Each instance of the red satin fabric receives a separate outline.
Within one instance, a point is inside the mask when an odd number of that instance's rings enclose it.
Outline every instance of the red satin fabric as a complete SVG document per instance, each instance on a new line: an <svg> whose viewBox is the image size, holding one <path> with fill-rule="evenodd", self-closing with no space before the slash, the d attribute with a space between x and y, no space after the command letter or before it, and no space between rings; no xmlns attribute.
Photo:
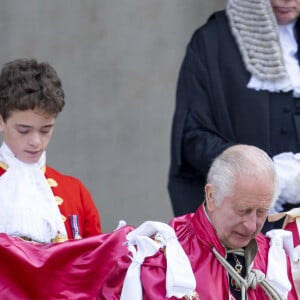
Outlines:
<svg viewBox="0 0 300 300"><path fill-rule="evenodd" d="M287 224L285 228L284 229L292 232L293 236L294 247L298 246L299 244L300 246L300 233L298 231L297 225L296 221L294 221L292 222Z"/></svg>
<svg viewBox="0 0 300 300"><path fill-rule="evenodd" d="M128 232L132 230L132 227L126 226L121 230L108 234L104 234L91 237L80 240L73 240L62 243L45 245L30 242L26 242L18 238L0 234L0 299L3 300L49 300L56 299L87 300L96 299L100 287L104 278L110 271L116 262L115 259L120 255L127 255L127 248L124 244Z"/></svg>
<svg viewBox="0 0 300 300"><path fill-rule="evenodd" d="M201 300L229 299L228 275L226 271L216 258L212 251L213 245L221 255L225 256L225 249L219 241L212 226L206 216L202 206L194 214L190 214L174 219L170 224L174 229L179 241L189 258L193 270L195 274L197 284L196 290L199 295ZM151 300L176 299L166 297L165 279L166 275L166 260L162 250L153 256L146 258L141 269L141 277L143 288L143 300ZM99 293L98 300L115 299L120 299L121 292L124 279L130 261L128 257L122 257L117 263L112 271L102 285ZM259 252L254 261L254 269L258 269L266 274L269 244L269 240L261 234L257 238ZM258 285L255 290L251 289L248 290L248 298L252 300L269 300L262 288ZM297 299L294 286L287 299ZM288 273L291 281L290 266Z"/></svg>
<svg viewBox="0 0 300 300"><path fill-rule="evenodd" d="M126 244L126 235L135 228L127 226L114 232L95 236L79 240L73 240L57 244L44 245L35 243L27 242L15 237L10 237L5 234L0 234L0 300L7 300L41 300L60 299L81 300L102 299L108 300L120 299L123 283L130 261ZM176 218L171 222L180 242L189 258L196 277L197 286L196 288L201 300L222 299L229 299L228 282L227 273L217 260L212 252L211 247L214 246L224 256L225 250L218 240L211 225L205 216L202 206L195 214L191 214ZM141 269L141 279L143 287L143 300L148 300L176 299L174 298L166 298L165 280L166 274L166 261L164 253L160 251L153 256L146 258ZM267 257L270 242L262 234L257 237L259 252L254 261L254 268L259 269L266 273ZM254 290L249 290L248 295L251 300L261 300L268 299L261 287ZM287 299L297 299L294 288ZM290 267L289 269L289 278L291 279Z"/></svg>

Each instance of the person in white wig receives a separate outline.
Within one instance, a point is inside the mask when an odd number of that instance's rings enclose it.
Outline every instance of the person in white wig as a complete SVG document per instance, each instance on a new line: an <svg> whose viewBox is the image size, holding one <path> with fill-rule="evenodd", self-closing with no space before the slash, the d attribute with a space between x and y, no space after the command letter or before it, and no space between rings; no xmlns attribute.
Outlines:
<svg viewBox="0 0 300 300"><path fill-rule="evenodd" d="M102 283L98 297L99 300L110 299L132 300L151 299L199 299L203 300L218 299L249 299L253 300L276 299L297 299L296 293L291 271L291 262L288 255L292 256L293 248L292 242L288 253L277 245L281 240L272 230L268 239L261 231L271 206L276 197L276 173L272 159L262 150L254 146L238 144L228 148L213 161L209 171L205 188L205 199L195 213L187 214L173 219L169 225L153 222L146 222L127 235L128 255L116 257L116 250L111 244L115 264ZM289 232L285 232L291 241L293 235Z"/></svg>
<svg viewBox="0 0 300 300"><path fill-rule="evenodd" d="M233 144L242 143L253 145L263 149L270 157L287 152L300 153L300 71L299 67L300 19L300 0L228 0L226 9L213 14L203 26L195 31L187 47L178 80L176 105L173 122L171 149L171 162L168 188L174 212L176 216L195 211L203 199L205 180L211 161L225 149ZM285 211L300 205L300 197L284 199L277 205L275 211ZM262 232L267 232L274 225L267 223ZM281 223L274 226L279 227Z"/></svg>

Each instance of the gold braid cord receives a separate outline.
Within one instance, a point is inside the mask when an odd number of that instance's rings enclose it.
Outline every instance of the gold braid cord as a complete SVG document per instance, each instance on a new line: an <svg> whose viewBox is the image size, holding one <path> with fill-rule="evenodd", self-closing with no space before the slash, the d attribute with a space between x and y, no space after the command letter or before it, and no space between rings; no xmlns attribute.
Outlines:
<svg viewBox="0 0 300 300"><path fill-rule="evenodd" d="M274 288L266 281L265 276L260 270L251 270L249 274L247 275L246 279L242 278L236 271L226 260L213 246L212 250L216 257L226 270L232 277L235 281L237 285L241 288L241 292L242 300L246 300L247 291L250 286L253 289L255 289L257 284L261 284L260 285L264 290L268 296L270 300L284 300Z"/></svg>

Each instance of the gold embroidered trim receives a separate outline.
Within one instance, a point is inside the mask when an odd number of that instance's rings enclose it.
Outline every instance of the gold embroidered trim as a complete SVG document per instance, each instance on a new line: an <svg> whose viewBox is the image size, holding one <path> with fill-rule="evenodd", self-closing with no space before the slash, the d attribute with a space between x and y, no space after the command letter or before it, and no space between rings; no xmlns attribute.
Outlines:
<svg viewBox="0 0 300 300"><path fill-rule="evenodd" d="M55 238L50 241L53 243L59 243L67 241L68 239L67 237L60 234L58 234Z"/></svg>
<svg viewBox="0 0 300 300"><path fill-rule="evenodd" d="M161 241L155 238L155 234L149 237L154 241L159 244L161 244ZM166 256L166 246L159 248L163 251L165 258Z"/></svg>
<svg viewBox="0 0 300 300"><path fill-rule="evenodd" d="M184 296L184 299L187 300L200 300L200 298L197 292L195 290L192 296L192 298L191 298L188 296Z"/></svg>
<svg viewBox="0 0 300 300"><path fill-rule="evenodd" d="M1 161L0 162L0 167L5 170L9 169L8 168L8 165Z"/></svg>
<svg viewBox="0 0 300 300"><path fill-rule="evenodd" d="M46 165L42 166L44 167L41 167L42 172L45 174L46 170Z"/></svg>

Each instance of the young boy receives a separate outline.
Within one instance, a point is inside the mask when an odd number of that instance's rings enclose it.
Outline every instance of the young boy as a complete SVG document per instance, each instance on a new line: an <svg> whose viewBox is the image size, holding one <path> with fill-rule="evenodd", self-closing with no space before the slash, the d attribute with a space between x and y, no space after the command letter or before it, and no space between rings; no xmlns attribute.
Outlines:
<svg viewBox="0 0 300 300"><path fill-rule="evenodd" d="M34 59L18 59L4 65L0 75L0 129L3 133L3 143L0 149L0 232L43 243L50 243L58 240L83 238L101 233L99 214L90 194L81 182L77 179L60 173L46 164L46 155L45 151L51 138L58 113L62 111L64 104L64 92L59 78L54 68L47 63L39 63Z"/></svg>

